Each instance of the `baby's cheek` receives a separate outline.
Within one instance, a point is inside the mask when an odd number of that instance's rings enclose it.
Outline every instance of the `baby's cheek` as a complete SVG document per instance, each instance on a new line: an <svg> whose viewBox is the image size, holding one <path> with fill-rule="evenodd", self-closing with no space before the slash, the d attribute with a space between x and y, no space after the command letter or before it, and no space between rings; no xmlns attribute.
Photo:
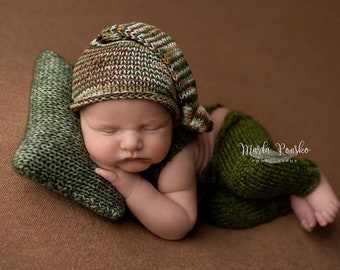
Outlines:
<svg viewBox="0 0 340 270"><path fill-rule="evenodd" d="M166 139L162 139L155 143L153 147L153 152L157 158L159 162L163 160L168 153L170 148L170 144Z"/></svg>
<svg viewBox="0 0 340 270"><path fill-rule="evenodd" d="M102 151L98 151L98 147L95 151L89 152L89 156L92 161L100 167L106 169L106 166L111 165L111 160L107 153L103 153Z"/></svg>
<svg viewBox="0 0 340 270"><path fill-rule="evenodd" d="M95 153L95 149L96 149L95 145L93 144L91 140L87 140L85 137L84 140L85 147L87 151L90 155L90 156L94 154L92 153Z"/></svg>
<svg viewBox="0 0 340 270"><path fill-rule="evenodd" d="M86 149L89 154L90 158L94 161L99 158L103 156L103 147L99 142L98 144L98 140L93 140L88 138L84 138L84 141Z"/></svg>
<svg viewBox="0 0 340 270"><path fill-rule="evenodd" d="M88 150L89 153L92 158L100 161L105 161L109 156L109 148L106 147L101 145L91 145L93 146L89 149Z"/></svg>

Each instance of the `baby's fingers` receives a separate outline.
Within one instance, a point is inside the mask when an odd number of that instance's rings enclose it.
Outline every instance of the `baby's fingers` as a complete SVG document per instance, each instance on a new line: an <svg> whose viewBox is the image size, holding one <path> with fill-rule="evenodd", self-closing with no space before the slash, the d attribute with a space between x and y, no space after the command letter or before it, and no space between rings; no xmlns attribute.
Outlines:
<svg viewBox="0 0 340 270"><path fill-rule="evenodd" d="M115 185L119 182L119 178L117 174L111 171L105 170L100 168L96 168L95 171L97 174L101 176L107 180L112 184Z"/></svg>

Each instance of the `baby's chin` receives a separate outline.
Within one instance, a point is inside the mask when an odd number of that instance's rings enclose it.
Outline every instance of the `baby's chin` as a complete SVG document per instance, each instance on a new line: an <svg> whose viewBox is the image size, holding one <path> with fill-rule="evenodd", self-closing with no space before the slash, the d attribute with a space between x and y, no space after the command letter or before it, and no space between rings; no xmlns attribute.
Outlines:
<svg viewBox="0 0 340 270"><path fill-rule="evenodd" d="M148 169L152 164L146 163L137 163L135 164L120 164L117 166L115 167L119 167L122 170L129 173L140 173Z"/></svg>
<svg viewBox="0 0 340 270"><path fill-rule="evenodd" d="M117 164L113 165L100 163L99 162L95 162L97 166L105 170L112 171L117 168L129 173L140 173L148 169L152 164L148 163L138 163L132 164L134 163L124 164Z"/></svg>

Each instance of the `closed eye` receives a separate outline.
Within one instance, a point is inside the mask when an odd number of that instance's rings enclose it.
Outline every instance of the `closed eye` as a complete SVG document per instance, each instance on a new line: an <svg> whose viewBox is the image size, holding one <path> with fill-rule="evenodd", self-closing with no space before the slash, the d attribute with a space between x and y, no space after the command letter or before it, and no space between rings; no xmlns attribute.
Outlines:
<svg viewBox="0 0 340 270"><path fill-rule="evenodd" d="M103 129L105 130L101 130L101 134L102 133L105 135L113 135L118 133L118 130L116 129Z"/></svg>
<svg viewBox="0 0 340 270"><path fill-rule="evenodd" d="M151 121L148 123L143 124L145 125L141 125L141 130L145 131L150 132L160 131L166 129L172 124L167 121Z"/></svg>
<svg viewBox="0 0 340 270"><path fill-rule="evenodd" d="M155 131L160 129L162 127L158 126L144 126L142 129L142 130L147 131Z"/></svg>

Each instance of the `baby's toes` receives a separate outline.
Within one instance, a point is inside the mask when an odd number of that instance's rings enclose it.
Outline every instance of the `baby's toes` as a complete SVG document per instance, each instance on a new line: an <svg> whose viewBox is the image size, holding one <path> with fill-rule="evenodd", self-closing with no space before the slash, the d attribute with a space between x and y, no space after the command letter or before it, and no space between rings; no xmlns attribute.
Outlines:
<svg viewBox="0 0 340 270"><path fill-rule="evenodd" d="M302 220L300 224L301 224L301 227L305 230L309 232L311 232L314 227L311 223L306 220Z"/></svg>
<svg viewBox="0 0 340 270"><path fill-rule="evenodd" d="M335 217L334 213L328 209L327 211L320 212L316 212L315 215L316 218L318 223L321 227L324 227L328 225L328 224L333 222Z"/></svg>
<svg viewBox="0 0 340 270"><path fill-rule="evenodd" d="M328 210L327 208L327 212L326 210L324 214L326 221L327 219L328 223L332 223L335 220L336 216L336 211L335 213L334 209L329 208Z"/></svg>
<svg viewBox="0 0 340 270"><path fill-rule="evenodd" d="M336 214L339 212L340 208L340 204L337 200L335 201L331 201L331 207L332 211Z"/></svg>
<svg viewBox="0 0 340 270"><path fill-rule="evenodd" d="M330 221L332 221L336 218L337 214L339 211L339 207L337 202L332 202L330 203L328 208L324 209L324 215L326 216L328 215L332 220Z"/></svg>
<svg viewBox="0 0 340 270"><path fill-rule="evenodd" d="M316 211L315 216L316 217L318 224L322 227L328 226L326 225L328 224L323 215L321 212L317 212Z"/></svg>
<svg viewBox="0 0 340 270"><path fill-rule="evenodd" d="M311 232L316 225L317 221L316 220L313 215L313 217L307 217L301 221L301 225L306 231Z"/></svg>

